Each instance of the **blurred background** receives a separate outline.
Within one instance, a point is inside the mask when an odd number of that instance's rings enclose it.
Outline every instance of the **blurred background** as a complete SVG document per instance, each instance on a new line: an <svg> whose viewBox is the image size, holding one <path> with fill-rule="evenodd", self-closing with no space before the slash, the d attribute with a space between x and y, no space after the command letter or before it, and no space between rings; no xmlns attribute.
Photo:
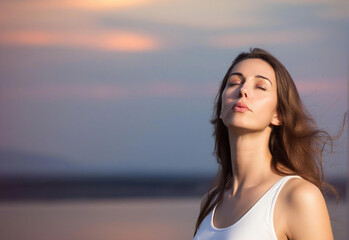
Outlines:
<svg viewBox="0 0 349 240"><path fill-rule="evenodd" d="M349 2L345 0L251 0L247 1L117 0L1 0L0 10L0 235L2 239L90 239L135 239L140 237L149 239L188 239L192 237L201 197L218 168L213 153L212 127L209 122L213 108L213 101L219 85L232 61L239 53L253 47L259 47L269 51L283 63L292 75L305 106L321 128L334 136L339 133L345 112L348 108L349 50ZM347 127L342 137L334 143L332 154L329 146L324 150L323 161L326 179L336 187L340 194L339 205L330 195L328 204L336 239L346 239L347 217L346 183L348 174L347 147Z"/></svg>

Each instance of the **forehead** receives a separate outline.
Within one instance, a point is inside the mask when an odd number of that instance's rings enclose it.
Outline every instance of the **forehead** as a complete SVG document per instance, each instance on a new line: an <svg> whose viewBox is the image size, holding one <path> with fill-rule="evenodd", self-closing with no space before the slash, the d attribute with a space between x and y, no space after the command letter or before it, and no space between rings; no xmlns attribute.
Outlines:
<svg viewBox="0 0 349 240"><path fill-rule="evenodd" d="M247 59L240 62L234 66L230 74L237 72L241 73L246 78L253 76L260 75L265 77L272 81L274 84L275 80L275 73L273 69L270 64L261 59Z"/></svg>

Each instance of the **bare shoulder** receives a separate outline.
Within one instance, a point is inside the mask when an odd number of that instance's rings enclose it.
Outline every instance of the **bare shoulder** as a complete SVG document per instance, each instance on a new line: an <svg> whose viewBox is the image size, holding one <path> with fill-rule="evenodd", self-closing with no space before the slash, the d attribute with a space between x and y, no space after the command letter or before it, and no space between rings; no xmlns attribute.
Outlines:
<svg viewBox="0 0 349 240"><path fill-rule="evenodd" d="M284 187L285 196L287 197L287 201L289 205L297 208L300 207L305 207L308 203L313 203L311 204L324 202L324 198L320 190L317 186L310 182L302 178L293 178L288 180Z"/></svg>
<svg viewBox="0 0 349 240"><path fill-rule="evenodd" d="M333 239L330 221L328 212L325 200L319 188L312 183L304 179L296 178L292 178L286 183L282 191L282 200L284 203L286 217L287 235L292 239L302 240L303 239Z"/></svg>

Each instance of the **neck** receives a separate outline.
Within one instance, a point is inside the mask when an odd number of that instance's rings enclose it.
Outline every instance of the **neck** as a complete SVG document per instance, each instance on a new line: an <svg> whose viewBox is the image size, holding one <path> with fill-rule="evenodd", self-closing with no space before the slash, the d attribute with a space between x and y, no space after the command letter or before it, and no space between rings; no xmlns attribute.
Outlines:
<svg viewBox="0 0 349 240"><path fill-rule="evenodd" d="M231 154L231 159L233 176L234 188L249 188L257 185L271 173L270 163L271 163L272 156L269 150L268 145L271 129L267 128L263 131L248 132L240 129L229 129L229 139Z"/></svg>

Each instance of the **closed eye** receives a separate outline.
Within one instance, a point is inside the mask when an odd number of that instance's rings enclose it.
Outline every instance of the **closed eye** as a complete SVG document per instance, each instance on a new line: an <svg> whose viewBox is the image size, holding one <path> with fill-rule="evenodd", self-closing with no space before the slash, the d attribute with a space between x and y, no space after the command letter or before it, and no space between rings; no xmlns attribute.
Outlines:
<svg viewBox="0 0 349 240"><path fill-rule="evenodd" d="M229 86L238 85L240 85L240 83L229 83Z"/></svg>
<svg viewBox="0 0 349 240"><path fill-rule="evenodd" d="M265 91L266 89L262 87L257 87L260 89Z"/></svg>

